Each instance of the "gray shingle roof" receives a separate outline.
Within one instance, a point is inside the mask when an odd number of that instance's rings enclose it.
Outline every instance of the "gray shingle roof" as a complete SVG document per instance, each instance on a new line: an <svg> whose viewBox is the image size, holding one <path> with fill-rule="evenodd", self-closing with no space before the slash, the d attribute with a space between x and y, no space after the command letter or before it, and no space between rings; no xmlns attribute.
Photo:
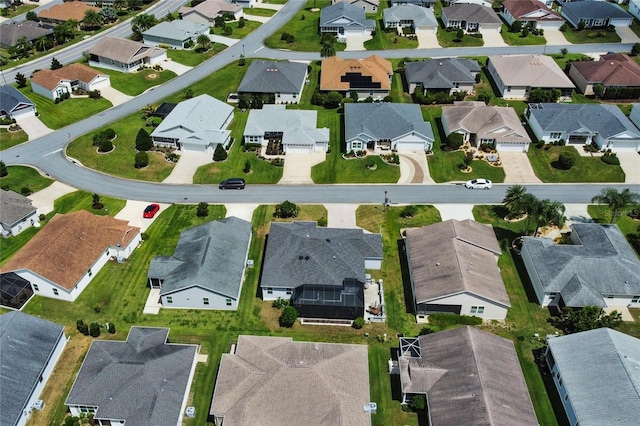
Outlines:
<svg viewBox="0 0 640 426"><path fill-rule="evenodd" d="M43 36L48 36L53 34L53 29L42 27L41 24L27 20L28 21L17 22L13 21L10 23L0 25L0 45L8 47L16 45L18 40L25 36L29 42Z"/></svg>
<svg viewBox="0 0 640 426"><path fill-rule="evenodd" d="M632 16L617 5L603 1L573 1L563 3L562 8L562 13L581 19L601 19L605 17L612 18L625 18L632 19Z"/></svg>
<svg viewBox="0 0 640 426"><path fill-rule="evenodd" d="M564 131L571 133L576 131L598 133L605 139L629 131L635 138L640 138L640 132L616 105L598 104L568 104L542 103L530 105L529 111L539 124L542 130L546 132L555 131Z"/></svg>
<svg viewBox="0 0 640 426"><path fill-rule="evenodd" d="M36 208L31 205L31 200L13 191L7 190L0 190L0 223L10 226L15 224L36 211Z"/></svg>
<svg viewBox="0 0 640 426"><path fill-rule="evenodd" d="M425 27L438 27L438 22L432 9L426 8L411 4L403 4L401 5L393 6L384 10L384 22L398 22L408 20L413 21L413 25L418 28Z"/></svg>
<svg viewBox="0 0 640 426"><path fill-rule="evenodd" d="M640 261L635 253L617 226L588 223L571 225L573 237L583 244L570 244L555 245L551 239L545 238L524 237L523 249L529 253L536 273L540 280L545 292L564 292L567 285L575 286L577 282L572 282L575 276L602 295L640 295ZM570 294L575 294L570 286L566 291Z"/></svg>
<svg viewBox="0 0 640 426"><path fill-rule="evenodd" d="M366 19L364 10L345 1L336 3L322 9L320 19L320 27L327 26L361 27L364 28L375 28L375 21L368 19ZM346 19L338 19L343 17ZM338 22L333 22L338 20Z"/></svg>
<svg viewBox="0 0 640 426"><path fill-rule="evenodd" d="M231 217L210 222L186 230L182 232L174 253L171 257L158 256L151 261L147 277L163 279L161 295L166 295L188 287L197 286L235 299L239 299L251 235L251 223L235 217Z"/></svg>
<svg viewBox="0 0 640 426"><path fill-rule="evenodd" d="M348 103L344 105L345 125L345 138L349 141L363 134L369 136L371 140L392 139L415 131L433 142L434 138L430 123L425 122L419 105L415 104L380 103Z"/></svg>
<svg viewBox="0 0 640 426"><path fill-rule="evenodd" d="M453 88L455 83L470 84L474 84L475 80L474 73L480 72L480 66L476 60L452 58L443 58L414 62L409 62L405 63L405 75L408 83L416 83L427 89L432 88Z"/></svg>
<svg viewBox="0 0 640 426"><path fill-rule="evenodd" d="M254 425L296 426L301 425L333 426L337 425L362 426L371 425L371 415L362 409L370 400L367 345L305 342L295 342L286 337L248 336L239 335L235 353L222 355L210 411L217 423L225 426Z"/></svg>
<svg viewBox="0 0 640 426"><path fill-rule="evenodd" d="M599 426L603 425L634 426L638 424L638 415L640 408L640 339L606 328L597 329L549 339L548 346L556 363L578 421L581 426ZM604 386L606 391L602 392Z"/></svg>
<svg viewBox="0 0 640 426"><path fill-rule="evenodd" d="M160 37L180 41L184 41L193 38L204 31L209 29L208 25L202 23L198 23L186 20L164 21L147 30L142 33L143 36Z"/></svg>
<svg viewBox="0 0 640 426"><path fill-rule="evenodd" d="M400 356L399 361L402 390L406 393L427 394L428 408L432 425L497 425L512 426L525 425L538 426L536 417L513 343L509 340L475 328L466 326L418 337L422 357Z"/></svg>
<svg viewBox="0 0 640 426"><path fill-rule="evenodd" d="M442 15L446 17L449 21L454 20L461 20L480 23L481 24L499 24L503 22L492 8L491 8L476 4L456 4L442 8Z"/></svg>
<svg viewBox="0 0 640 426"><path fill-rule="evenodd" d="M261 282L261 287L285 287L294 288L303 284L313 284L342 285L344 279L352 278L365 282L365 259L382 259L382 242L380 234L366 234L360 229L344 229L317 227L316 222L303 222L281 223L272 222L267 242Z"/></svg>
<svg viewBox="0 0 640 426"><path fill-rule="evenodd" d="M244 135L264 135L265 132L283 132L282 142L285 146L290 144L314 146L318 142L328 142L330 138L330 129L326 128L316 128L317 116L317 111L313 110L292 110L286 109L285 105L264 105L262 109L255 109L251 110L245 128Z"/></svg>
<svg viewBox="0 0 640 426"><path fill-rule="evenodd" d="M34 103L28 99L25 95L12 86L8 85L4 86L0 86L0 110L6 113L10 113L15 108L22 103L34 106Z"/></svg>
<svg viewBox="0 0 640 426"><path fill-rule="evenodd" d="M175 425L183 415L181 411L182 402L189 389L189 377L197 350L196 345L166 344L169 328L157 328L132 327L126 341L111 341L97 340L93 341L66 401L65 405L81 405L98 406L95 419L124 419L127 424L145 426Z"/></svg>
<svg viewBox="0 0 640 426"><path fill-rule="evenodd" d="M30 398L39 379L60 339L64 339L63 326L38 318L15 311L0 315L0 414L0 426L12 426L16 424Z"/></svg>
<svg viewBox="0 0 640 426"><path fill-rule="evenodd" d="M279 62L259 60L252 62L239 87L237 92L262 93L298 93L302 89L307 73L307 65L303 63L284 61Z"/></svg>

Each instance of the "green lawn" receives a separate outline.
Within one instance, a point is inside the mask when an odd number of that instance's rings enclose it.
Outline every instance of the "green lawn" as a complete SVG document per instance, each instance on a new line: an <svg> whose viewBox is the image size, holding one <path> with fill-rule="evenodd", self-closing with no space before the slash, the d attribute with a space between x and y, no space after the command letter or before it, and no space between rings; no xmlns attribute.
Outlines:
<svg viewBox="0 0 640 426"><path fill-rule="evenodd" d="M521 32L513 33L515 32L510 32L507 25L503 23L501 35L506 44L513 46L530 45L541 45L546 44L546 39L542 36L536 36L531 33L528 34L527 37L523 37Z"/></svg>
<svg viewBox="0 0 640 426"><path fill-rule="evenodd" d="M136 96L142 93L152 87L163 84L177 76L174 72L169 70L158 71L151 69L147 69L131 73L127 73L101 68L100 72L109 75L112 87L129 96ZM183 52L176 50L168 49L168 56L172 58L172 52Z"/></svg>
<svg viewBox="0 0 640 426"><path fill-rule="evenodd" d="M375 36L371 39L363 43L366 50L380 50L403 49L412 49L418 47L418 41L408 39L407 37L399 36L395 30L390 31L388 32L384 30L384 26L381 19L376 19L376 29Z"/></svg>
<svg viewBox="0 0 640 426"><path fill-rule="evenodd" d="M144 128L149 133L153 132L153 127L146 127L141 113L134 113L116 122L73 140L66 148L66 154L77 160L86 167L116 176L131 179L160 182L170 174L174 166L173 164L165 161L163 153L149 151L149 165L141 169L134 168L135 148L135 138L140 128ZM108 153L97 153L96 147L92 145L93 135L106 129L111 127L116 133L116 139L112 141L115 149Z"/></svg>
<svg viewBox="0 0 640 426"><path fill-rule="evenodd" d="M626 213L632 209L632 207L628 207L622 210L623 212L615 223L620 229L623 234L628 238L630 234L635 234L638 232L640 225L640 221L630 218ZM598 223L610 223L611 217L609 208L605 205L588 205L588 214Z"/></svg>
<svg viewBox="0 0 640 426"><path fill-rule="evenodd" d="M78 190L57 199L54 203L54 211L61 213L71 213L76 211L85 210L93 214L101 216L107 215L114 216L125 206L126 202L127 201L104 196L100 196L100 202L105 206L101 209L95 209L92 207L93 201L93 194L85 191Z"/></svg>
<svg viewBox="0 0 640 426"><path fill-rule="evenodd" d="M73 98L64 101L57 104L41 95L32 92L30 85L26 87L19 89L22 93L35 103L38 111L40 120L48 127L55 130L89 117L109 108L113 105L106 99Z"/></svg>
<svg viewBox="0 0 640 426"><path fill-rule="evenodd" d="M476 34L472 35L465 33L462 40L457 40L457 30L455 29L448 31L440 26L437 31L437 38L439 43L441 47L479 47L484 45L484 42L480 34Z"/></svg>
<svg viewBox="0 0 640 426"><path fill-rule="evenodd" d="M226 101L227 97L229 93L236 92L252 60L247 59L245 66L239 66L237 61L231 63L225 66L214 73L194 84L190 88L195 96L202 94L207 94L219 100ZM185 99L183 92L177 92L162 101L169 102L179 102Z"/></svg>
<svg viewBox="0 0 640 426"><path fill-rule="evenodd" d="M573 28L569 25L567 25L567 29L563 34L569 43L575 44L596 43L618 43L622 41L616 32L608 32L604 29L585 29L581 31Z"/></svg>
<svg viewBox="0 0 640 426"><path fill-rule="evenodd" d="M0 178L0 188L11 190L18 193L22 193L22 188L28 188L32 192L30 193L39 191L49 186L54 180L42 176L36 169L26 166L7 166L8 175Z"/></svg>
<svg viewBox="0 0 640 426"><path fill-rule="evenodd" d="M283 171L283 167L276 167L266 160L262 160L257 157L255 152L243 152L241 142L243 137L243 133L249 113L245 112L236 111L230 127L234 141L227 160L219 163L213 163L199 167L194 176L192 181L196 184L216 184L228 177L243 177L247 183L262 184L272 184L276 183L281 179ZM250 173L246 174L243 171L246 161L250 161L251 169Z"/></svg>
<svg viewBox="0 0 640 426"><path fill-rule="evenodd" d="M583 182L624 182L625 178L624 172L620 166L610 165L606 164L600 160L599 156L590 157L580 156L576 153L576 164L569 170L564 170L554 167L561 152L566 152L575 151L574 146L549 146L549 149L540 149L532 145L528 152L528 156L535 173L543 182L556 183Z"/></svg>
<svg viewBox="0 0 640 426"><path fill-rule="evenodd" d="M173 61L185 65L194 67L209 59L225 49L227 46L220 43L213 43L210 49L204 52L200 52L196 50L187 50L169 49L167 52L168 57Z"/></svg>
<svg viewBox="0 0 640 426"><path fill-rule="evenodd" d="M565 70L568 63L573 61L588 60L592 60L592 58L586 55L577 53L569 53L565 55L559 54L554 54L550 55L562 70Z"/></svg>
<svg viewBox="0 0 640 426"><path fill-rule="evenodd" d="M214 34L235 39L241 39L245 37L263 24L257 21L252 21L245 18L245 28L239 28L239 21L226 22L226 26L232 27L232 35L227 35L223 34L223 28L219 27L212 27Z"/></svg>
<svg viewBox="0 0 640 426"><path fill-rule="evenodd" d="M268 9L256 7L252 8L243 8L243 11L244 15L251 15L265 17L270 17L274 15L277 11L272 9Z"/></svg>
<svg viewBox="0 0 640 426"><path fill-rule="evenodd" d="M8 149L19 144L28 141L28 136L23 130L15 131L9 131L5 128L0 128L0 151L3 150Z"/></svg>
<svg viewBox="0 0 640 426"><path fill-rule="evenodd" d="M392 65L394 72L392 79L390 95L395 103L413 103L413 99L409 94L405 92L405 88L403 86L403 79L401 74L398 70L401 59L391 59Z"/></svg>

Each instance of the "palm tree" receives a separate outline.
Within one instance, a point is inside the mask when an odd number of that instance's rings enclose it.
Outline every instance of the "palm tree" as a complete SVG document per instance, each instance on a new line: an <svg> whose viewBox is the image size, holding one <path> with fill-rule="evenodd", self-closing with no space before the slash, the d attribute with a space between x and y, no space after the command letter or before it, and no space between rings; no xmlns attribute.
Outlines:
<svg viewBox="0 0 640 426"><path fill-rule="evenodd" d="M142 108L142 112L143 112L145 118L147 118L151 116L156 112L157 108L158 107L154 104L149 104Z"/></svg>
<svg viewBox="0 0 640 426"><path fill-rule="evenodd" d="M25 37L22 37L17 40L16 45L16 51L20 57L28 57L30 52L33 48L33 44Z"/></svg>
<svg viewBox="0 0 640 426"><path fill-rule="evenodd" d="M524 193L520 198L519 202L519 206L520 214L525 214L527 215L525 223L525 235L529 235L529 231L531 220L534 219L534 223L537 223L536 217L540 208L540 201L537 197L532 194L528 193Z"/></svg>
<svg viewBox="0 0 640 426"><path fill-rule="evenodd" d="M566 208L561 202L546 199L541 201L540 202L537 211L537 227L549 225L553 225L561 227L565 224L565 217L564 215Z"/></svg>
<svg viewBox="0 0 640 426"><path fill-rule="evenodd" d="M114 9L118 10L119 11L124 10L128 8L128 4L127 0L114 0L113 5Z"/></svg>
<svg viewBox="0 0 640 426"><path fill-rule="evenodd" d="M147 30L156 25L158 21L154 15L146 14L139 14L132 19L131 23L132 31L141 37L142 33Z"/></svg>
<svg viewBox="0 0 640 426"><path fill-rule="evenodd" d="M200 34L197 38L196 40L197 44L201 47L202 51L206 51L210 48L211 44L211 40L207 34Z"/></svg>
<svg viewBox="0 0 640 426"><path fill-rule="evenodd" d="M84 27L89 29L98 28L102 26L103 20L99 13L92 9L89 9L85 11L84 17L82 21Z"/></svg>
<svg viewBox="0 0 640 426"><path fill-rule="evenodd" d="M619 193L615 188L603 188L598 195L594 196L591 201L592 203L605 204L610 208L611 219L610 223L616 222L620 215L623 208L640 203L640 194L631 192L627 187Z"/></svg>
<svg viewBox="0 0 640 426"><path fill-rule="evenodd" d="M323 43L322 46L321 51L320 53L322 57L331 57L336 55L335 47L333 43Z"/></svg>
<svg viewBox="0 0 640 426"><path fill-rule="evenodd" d="M45 51L49 49L52 45L51 41L48 37L44 36L40 36L34 43L37 50L41 51Z"/></svg>
<svg viewBox="0 0 640 426"><path fill-rule="evenodd" d="M523 214L521 202L523 196L526 192L526 187L517 184L509 187L506 191L505 197L503 198L502 203L507 211L507 218L514 218L522 215Z"/></svg>

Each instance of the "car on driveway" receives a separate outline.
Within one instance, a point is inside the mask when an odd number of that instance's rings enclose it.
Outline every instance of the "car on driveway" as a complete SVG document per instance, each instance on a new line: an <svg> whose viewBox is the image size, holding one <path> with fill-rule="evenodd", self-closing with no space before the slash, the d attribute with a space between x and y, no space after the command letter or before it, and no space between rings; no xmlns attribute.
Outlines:
<svg viewBox="0 0 640 426"><path fill-rule="evenodd" d="M244 189L245 187L245 180L242 178L229 178L227 179L222 181L219 185L219 189Z"/></svg>
<svg viewBox="0 0 640 426"><path fill-rule="evenodd" d="M143 214L143 218L153 218L158 211L160 210L160 206L157 204L149 204L145 209Z"/></svg>
<svg viewBox="0 0 640 426"><path fill-rule="evenodd" d="M463 185L468 189L484 189L488 190L492 187L492 183L490 180L486 179L482 179L478 178L479 179L473 179L468 181Z"/></svg>

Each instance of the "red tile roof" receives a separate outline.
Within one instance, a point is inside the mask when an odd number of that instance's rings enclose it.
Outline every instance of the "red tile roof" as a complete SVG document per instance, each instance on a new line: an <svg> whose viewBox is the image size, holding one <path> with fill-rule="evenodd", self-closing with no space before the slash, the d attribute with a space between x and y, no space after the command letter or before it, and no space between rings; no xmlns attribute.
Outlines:
<svg viewBox="0 0 640 426"><path fill-rule="evenodd" d="M594 83L600 83L610 86L640 86L640 66L627 56L623 54L609 54L601 56L601 61L582 61L572 62L571 66L579 72L587 82Z"/></svg>

